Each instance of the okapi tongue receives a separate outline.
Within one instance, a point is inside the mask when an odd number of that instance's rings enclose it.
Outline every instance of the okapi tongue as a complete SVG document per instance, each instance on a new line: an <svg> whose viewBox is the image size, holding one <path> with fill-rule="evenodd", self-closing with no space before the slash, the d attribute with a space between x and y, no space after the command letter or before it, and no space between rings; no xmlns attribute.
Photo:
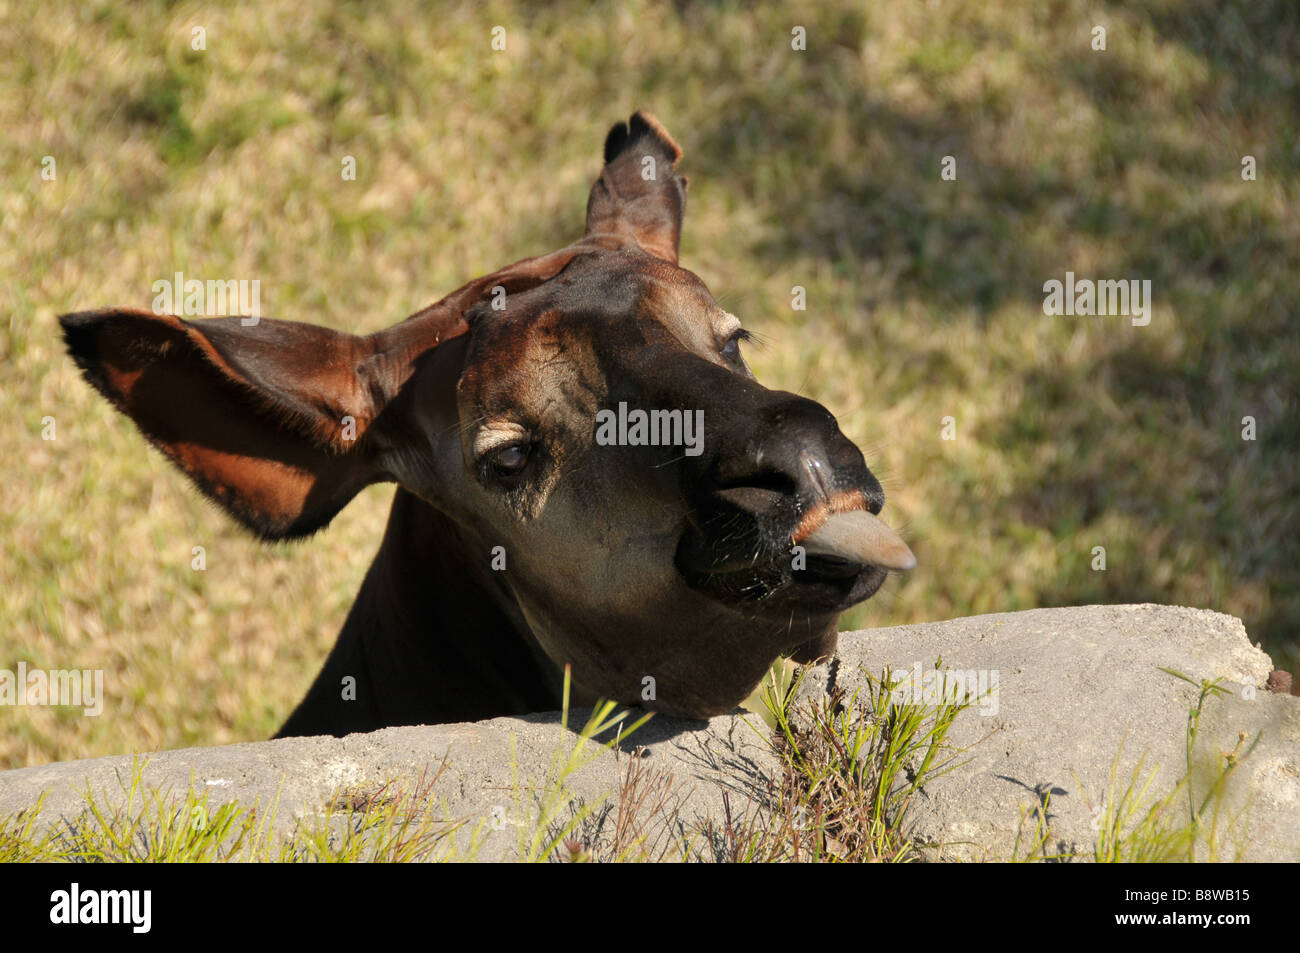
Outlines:
<svg viewBox="0 0 1300 953"><path fill-rule="evenodd" d="M834 557L863 565L869 565L891 570L912 570L918 561L901 537L876 517L863 509L834 514L821 527L801 541L808 555Z"/></svg>

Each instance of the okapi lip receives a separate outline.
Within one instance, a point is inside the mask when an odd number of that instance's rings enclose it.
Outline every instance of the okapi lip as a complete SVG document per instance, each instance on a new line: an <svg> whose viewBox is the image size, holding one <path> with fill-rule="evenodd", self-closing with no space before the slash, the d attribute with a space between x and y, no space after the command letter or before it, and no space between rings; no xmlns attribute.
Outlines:
<svg viewBox="0 0 1300 953"><path fill-rule="evenodd" d="M839 513L861 510L870 512L865 495L860 491L855 490L835 494L823 502L811 508L804 514L791 534L792 544L798 544L818 530L835 515Z"/></svg>
<svg viewBox="0 0 1300 953"><path fill-rule="evenodd" d="M806 569L795 574L795 582L802 582L805 575L818 580L845 580L855 578L863 572L865 568L861 563L836 556L808 554Z"/></svg>
<svg viewBox="0 0 1300 953"><path fill-rule="evenodd" d="M772 569L724 573L693 572L678 566L678 572L690 588L748 616L784 617L793 609L821 614L837 614L872 597L888 578L888 572L877 567L845 564L833 565L810 557L806 568L798 572L780 573Z"/></svg>
<svg viewBox="0 0 1300 953"><path fill-rule="evenodd" d="M690 588L743 612L785 614L793 607L821 612L837 613L868 599L881 587L888 574L881 568L827 556L807 554L804 567L796 571L793 567L793 556L779 545L739 546L720 549L703 534L692 528L681 536L674 561L678 573Z"/></svg>

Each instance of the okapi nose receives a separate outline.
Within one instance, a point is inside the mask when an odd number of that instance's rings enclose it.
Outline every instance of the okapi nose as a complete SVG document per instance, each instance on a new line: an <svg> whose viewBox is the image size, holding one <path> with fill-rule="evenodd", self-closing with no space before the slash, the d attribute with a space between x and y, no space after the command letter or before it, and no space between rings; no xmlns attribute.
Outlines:
<svg viewBox="0 0 1300 953"><path fill-rule="evenodd" d="M805 398L782 395L786 399L758 415L757 426L743 448L734 446L726 459L718 461L718 472L723 486L729 488L755 488L797 498L803 509L808 510L831 503L834 498L845 493L860 493L868 510L874 514L881 511L884 501L883 490L866 465L860 450L842 434L834 417L823 406Z"/></svg>
<svg viewBox="0 0 1300 953"><path fill-rule="evenodd" d="M860 450L842 434L834 417L824 407L810 400L783 394L753 417L756 424L742 444L727 447L715 464L719 480L717 496L754 514L786 512L796 521L791 541L804 546L808 555L816 558L822 576L840 566L847 576L853 576L864 566L905 571L915 567L916 559L902 538L876 516L883 509L884 497L880 483L869 470Z"/></svg>

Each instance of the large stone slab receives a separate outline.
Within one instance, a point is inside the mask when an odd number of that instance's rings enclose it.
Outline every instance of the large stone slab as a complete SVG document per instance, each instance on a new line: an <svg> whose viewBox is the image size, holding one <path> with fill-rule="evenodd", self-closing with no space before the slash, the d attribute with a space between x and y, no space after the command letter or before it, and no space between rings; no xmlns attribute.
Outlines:
<svg viewBox="0 0 1300 953"><path fill-rule="evenodd" d="M957 717L950 740L966 749L964 766L932 782L911 807L914 837L940 859L1007 859L1014 853L1017 831L1050 791L1048 852L1088 857L1096 837L1095 820L1107 802L1113 766L1124 784L1139 758L1156 774L1147 794L1157 798L1186 772L1185 730L1197 689L1159 669L1174 668L1196 679L1219 677L1232 696L1208 700L1200 723L1200 753L1232 750L1242 732L1262 739L1232 779L1228 801L1240 820L1247 860L1300 860L1300 699L1264 691L1272 666L1233 617L1200 610L1145 605L1048 609L842 634L837 658L806 678L804 696L832 687L852 689L884 668L923 674L942 656L945 668L996 678L997 690ZM364 800L390 782L408 791L443 768L431 791L447 820L462 821L456 855L496 861L520 856L520 830L531 831L556 775L556 759L568 757L587 712L577 712L563 731L558 713L454 725L396 728L343 738L306 738L162 752L147 755L143 781L151 787L208 792L209 804L276 805L274 830L281 835L334 814L336 823L347 823L339 805ZM551 814L551 833L586 809L574 831L596 857L713 857L723 852L716 831L761 798L780 769L757 718L739 713L698 723L656 718L615 750L599 752L567 779L562 806ZM42 820L60 824L82 813L87 786L104 803L114 803L131 777L133 756L124 755L0 772L0 816L26 808L48 791ZM628 824L629 770L640 776L642 820ZM639 763L630 753L644 747Z"/></svg>

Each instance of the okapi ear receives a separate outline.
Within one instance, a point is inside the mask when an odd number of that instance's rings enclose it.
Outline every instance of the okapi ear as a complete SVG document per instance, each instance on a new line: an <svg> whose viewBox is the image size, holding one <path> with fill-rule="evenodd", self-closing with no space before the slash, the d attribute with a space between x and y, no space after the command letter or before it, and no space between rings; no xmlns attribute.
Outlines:
<svg viewBox="0 0 1300 953"><path fill-rule="evenodd" d="M426 354L468 330L463 313L498 288L511 295L531 288L553 277L583 250L575 247L521 261L474 281L390 328L364 338L303 323L263 319L246 326L243 318L215 318L193 321L132 309L105 309L61 316L66 346L86 378L209 496L242 523L267 540L297 538L319 531L365 486L394 478L382 465L383 452L404 439L398 398Z"/></svg>
<svg viewBox="0 0 1300 953"><path fill-rule="evenodd" d="M368 361L375 349L368 339L301 323L261 319L247 327L237 317L189 321L145 311L107 309L61 316L60 320L69 351L88 381L123 413L212 499L254 532L267 539L299 538L321 529L362 487L385 478L367 433L388 398L382 382L368 379L381 361Z"/></svg>
<svg viewBox="0 0 1300 953"><path fill-rule="evenodd" d="M617 123L607 136L604 149L605 167L590 192L585 237L614 236L624 244L635 244L647 252L675 264L678 260L678 248L688 180L673 171L682 151L656 118L645 112L636 112L627 124Z"/></svg>

